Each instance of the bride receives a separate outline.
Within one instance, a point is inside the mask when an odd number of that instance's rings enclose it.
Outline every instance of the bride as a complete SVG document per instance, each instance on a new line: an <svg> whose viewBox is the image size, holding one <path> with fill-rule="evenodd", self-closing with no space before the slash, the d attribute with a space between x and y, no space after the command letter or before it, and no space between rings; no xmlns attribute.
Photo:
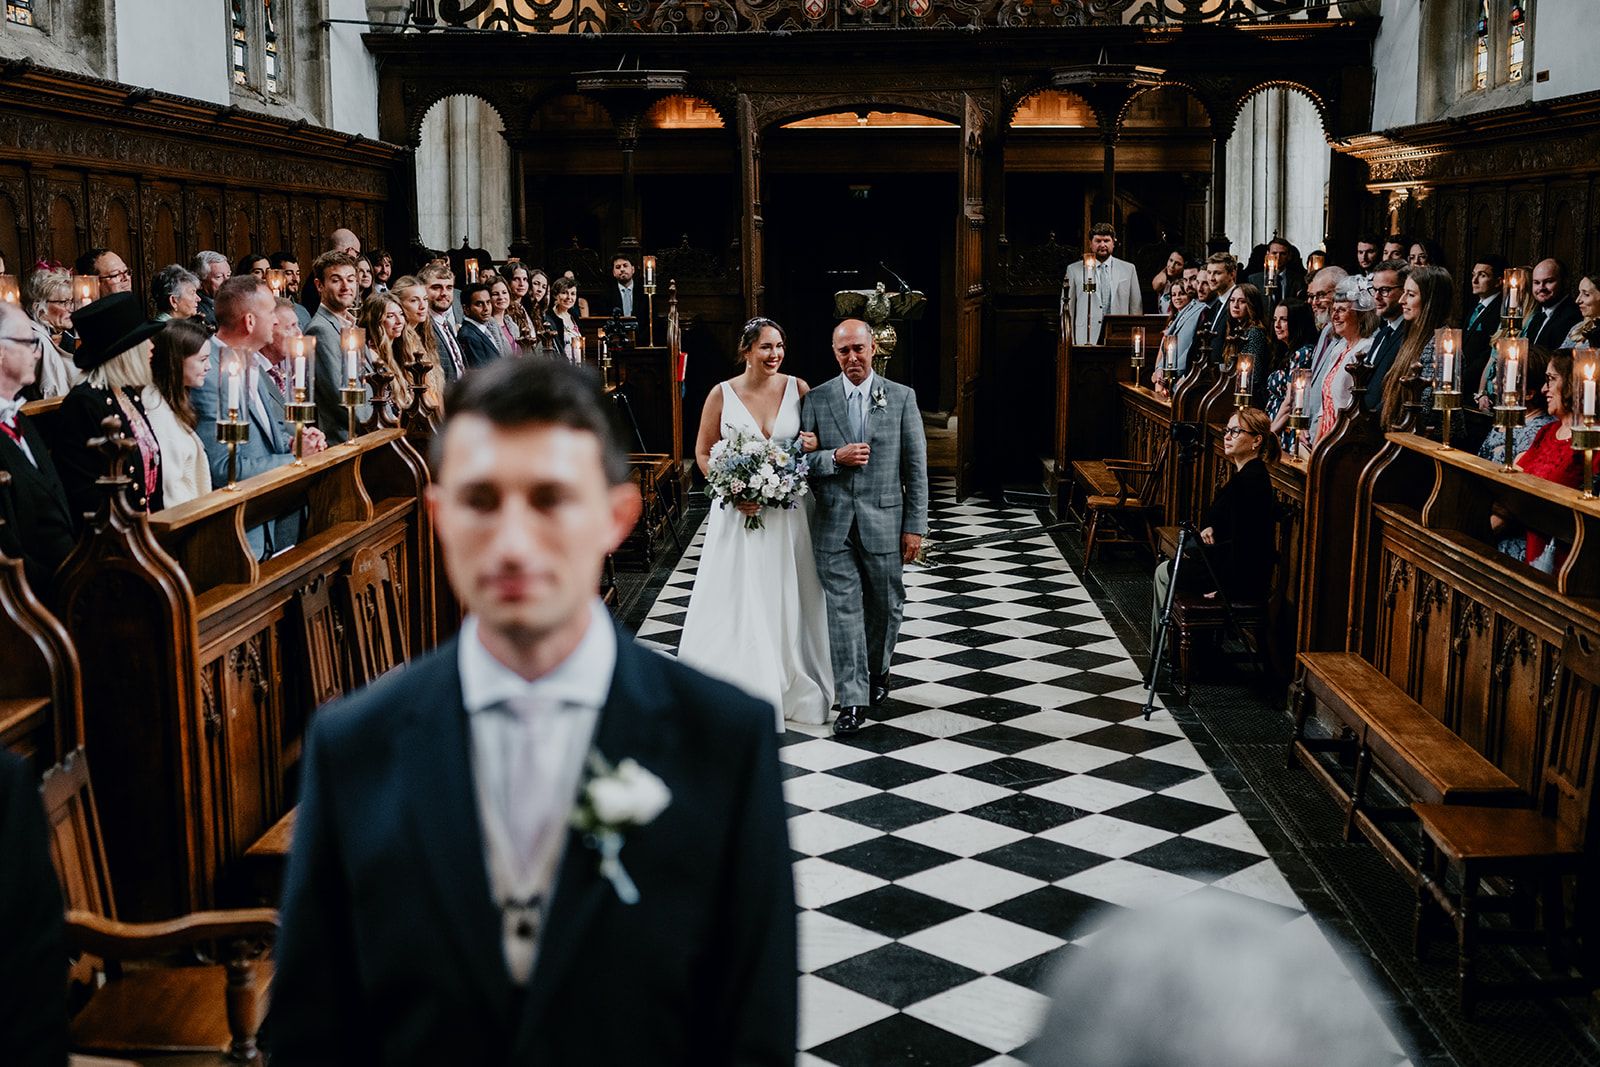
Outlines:
<svg viewBox="0 0 1600 1067"><path fill-rule="evenodd" d="M825 600L815 568L809 524L812 501L809 495L793 510L766 508L751 502L712 507L679 648L679 659L769 701L776 708L780 731L785 720L820 726L829 720L833 689ZM783 330L771 319L755 318L744 327L738 346L744 372L712 390L704 405L695 449L700 472L707 473L712 447L741 430L780 442L799 440L806 452L817 448L815 434L800 434L800 401L809 387L794 376L779 373L786 352ZM762 511L762 527L746 530L744 517Z"/></svg>

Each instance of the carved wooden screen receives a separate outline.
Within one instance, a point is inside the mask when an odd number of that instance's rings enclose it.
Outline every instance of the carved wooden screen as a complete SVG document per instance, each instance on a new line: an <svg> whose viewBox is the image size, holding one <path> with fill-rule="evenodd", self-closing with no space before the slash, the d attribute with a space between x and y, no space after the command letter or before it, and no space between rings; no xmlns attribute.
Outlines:
<svg viewBox="0 0 1600 1067"><path fill-rule="evenodd" d="M744 208L741 232L741 242L743 251L744 287L747 314L752 317L761 313L764 300L764 251L760 180L760 132L756 127L751 100L742 93L738 98L737 120L740 143L740 164Z"/></svg>
<svg viewBox="0 0 1600 1067"><path fill-rule="evenodd" d="M983 112L969 94L964 99L959 187L960 206L955 246L957 466L957 496L964 498L974 489L977 429L974 424L981 367L982 313L984 299L983 250L984 205L983 196Z"/></svg>

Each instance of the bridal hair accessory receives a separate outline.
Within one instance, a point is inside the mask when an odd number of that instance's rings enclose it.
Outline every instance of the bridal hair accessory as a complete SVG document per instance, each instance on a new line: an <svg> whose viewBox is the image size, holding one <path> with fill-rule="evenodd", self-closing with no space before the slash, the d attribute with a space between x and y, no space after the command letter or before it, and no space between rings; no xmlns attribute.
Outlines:
<svg viewBox="0 0 1600 1067"><path fill-rule="evenodd" d="M631 758L622 760L614 768L598 750L591 752L588 759L589 774L573 811L572 826L584 834L584 843L600 853L599 872L612 886L619 900L626 905L636 905L640 899L638 888L619 861L625 832L652 823L671 802L671 792L662 780Z"/></svg>

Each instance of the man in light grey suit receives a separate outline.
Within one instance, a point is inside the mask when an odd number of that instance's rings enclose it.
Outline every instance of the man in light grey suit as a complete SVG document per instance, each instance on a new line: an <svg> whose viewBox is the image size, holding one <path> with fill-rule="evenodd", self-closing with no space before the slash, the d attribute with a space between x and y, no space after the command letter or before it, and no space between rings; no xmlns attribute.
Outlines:
<svg viewBox="0 0 1600 1067"><path fill-rule="evenodd" d="M342 329L356 325L354 314L359 297L356 258L347 252L331 251L319 256L312 266L312 280L322 300L304 333L316 340L316 367L313 383L313 398L317 408L318 426L331 444L343 443L349 436L348 410L342 405L340 394L348 382L346 362L340 344ZM365 421L371 417L371 403L365 403L355 408L358 421ZM364 350L358 360L358 375L364 375L371 369Z"/></svg>
<svg viewBox="0 0 1600 1067"><path fill-rule="evenodd" d="M1097 223L1091 228L1090 249L1095 260L1092 275L1095 285L1094 292L1086 291L1085 262L1076 261L1067 267L1061 298L1061 318L1063 331L1074 345L1096 345L1101 343L1104 318L1108 315L1143 314L1140 283L1133 264L1112 257L1116 242L1115 228L1110 223Z"/></svg>
<svg viewBox="0 0 1600 1067"><path fill-rule="evenodd" d="M827 603L832 662L839 714L833 727L836 734L858 731L868 711L887 697L891 657L898 635L904 602L903 565L916 557L927 531L928 494L925 438L915 393L906 386L878 378L871 367L875 346L870 326L860 319L845 319L833 331L832 346L842 374L812 389L802 402L801 431L817 434L817 449L811 456L811 483L817 500L812 522L816 565Z"/></svg>

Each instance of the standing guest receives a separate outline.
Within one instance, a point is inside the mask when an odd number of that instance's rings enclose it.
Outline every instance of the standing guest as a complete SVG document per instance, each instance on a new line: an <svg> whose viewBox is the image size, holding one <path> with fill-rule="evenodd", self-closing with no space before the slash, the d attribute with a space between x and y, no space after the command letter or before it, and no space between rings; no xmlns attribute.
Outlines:
<svg viewBox="0 0 1600 1067"><path fill-rule="evenodd" d="M456 335L468 369L487 365L502 357L502 351L495 339L499 332L492 320L493 312L491 286L485 282L474 282L461 291L466 320Z"/></svg>
<svg viewBox="0 0 1600 1067"><path fill-rule="evenodd" d="M200 281L199 298L199 314L213 330L216 326L215 307L215 296L220 287L231 275L230 267L225 257L216 251L204 250L196 254L191 268Z"/></svg>
<svg viewBox="0 0 1600 1067"><path fill-rule="evenodd" d="M1152 291L1156 294L1160 311L1164 314L1171 310L1172 285L1182 279L1187 262L1187 253L1181 249L1173 249L1169 254L1163 268L1152 278L1151 285Z"/></svg>
<svg viewBox="0 0 1600 1067"><path fill-rule="evenodd" d="M67 1051L68 1020L64 963L69 957L63 922L63 899L49 850L50 832L41 802L38 780L24 760L8 751L0 751L0 856L5 856L5 877L0 879L0 929L7 931L0 943L0 989L7 992L0 1006L0 1061L12 1067L58 1067L69 1062Z"/></svg>
<svg viewBox="0 0 1600 1067"><path fill-rule="evenodd" d="M1541 428L1526 451L1517 457L1514 466L1524 472L1574 489L1582 482L1583 456L1571 447L1572 428L1577 420L1573 383L1574 362L1570 350L1561 349L1549 353L1543 385L1547 409L1552 421ZM1525 560L1536 569L1549 575L1564 561L1568 549L1548 533L1530 528L1526 532ZM1491 529L1499 530L1508 523L1505 514L1497 509L1490 517Z"/></svg>
<svg viewBox="0 0 1600 1067"><path fill-rule="evenodd" d="M374 289L377 293L388 291L393 273L393 256L385 249L374 249L369 255L373 275Z"/></svg>
<svg viewBox="0 0 1600 1067"><path fill-rule="evenodd" d="M123 472L129 479L127 502L137 510L157 511L163 506L160 446L144 411L142 395L151 382L151 347L149 339L163 326L146 318L138 298L130 292L119 292L85 305L73 314L81 338L73 358L86 378L68 393L58 413L55 458L74 515L97 511L103 496L96 483L105 473L105 459L88 441L103 436L102 420L115 416L121 424L120 431L138 446L128 456Z"/></svg>
<svg viewBox="0 0 1600 1067"><path fill-rule="evenodd" d="M507 357L517 354L521 335L510 318L509 311L512 304L510 286L504 278L496 276L489 281L491 300L491 321L494 327L494 338L502 356Z"/></svg>
<svg viewBox="0 0 1600 1067"><path fill-rule="evenodd" d="M1402 382L1414 371L1424 382L1422 401L1425 408L1430 407L1435 356L1434 341L1436 331L1447 324L1454 301L1453 279L1441 266L1412 266L1406 273L1400 304L1405 323L1404 339L1379 389L1369 381L1367 394L1380 393L1382 424L1387 430L1398 425L1402 417ZM1458 423L1456 428L1464 430L1464 424Z"/></svg>
<svg viewBox="0 0 1600 1067"><path fill-rule="evenodd" d="M431 263L419 272L418 279L425 288L435 340L435 345L447 383L453 383L463 376L468 365L458 339L459 328L452 317L454 301L454 277L451 269L447 264Z"/></svg>
<svg viewBox="0 0 1600 1067"><path fill-rule="evenodd" d="M1377 266L1380 247L1376 235L1370 234L1363 234L1356 239L1355 248L1356 273L1370 278Z"/></svg>
<svg viewBox="0 0 1600 1067"><path fill-rule="evenodd" d="M1414 242L1412 238L1404 234L1391 234L1384 242L1380 261L1396 260L1407 261Z"/></svg>
<svg viewBox="0 0 1600 1067"><path fill-rule="evenodd" d="M0 468L11 475L9 490L0 491L0 504L12 508L4 528L7 554L22 559L29 582L35 592L47 597L56 571L75 543L75 512L70 508L67 494L43 437L21 409L21 393L34 381L44 344L21 310L12 304L0 303Z"/></svg>
<svg viewBox="0 0 1600 1067"><path fill-rule="evenodd" d="M1091 226L1089 246L1093 259L1092 269L1095 292L1086 292L1085 261L1077 260L1068 265L1062 288L1060 316L1064 331L1073 345L1094 345L1100 343L1103 332L1103 321L1106 315L1143 314L1142 295L1135 268L1131 263L1115 258L1116 232L1112 224L1101 222Z"/></svg>
<svg viewBox="0 0 1600 1067"><path fill-rule="evenodd" d="M355 325L354 309L357 305L358 276L356 258L344 252L332 251L320 255L312 266L312 280L319 297L319 307L305 333L316 341L316 369L314 377L314 391L318 426L330 444L342 443L349 438L348 412L341 402L340 392L346 387L348 379L347 367L341 346L341 331ZM370 418L370 404L364 403L356 408L356 417L359 422ZM358 382L369 369L361 360L357 367Z"/></svg>
<svg viewBox="0 0 1600 1067"><path fill-rule="evenodd" d="M1285 238L1274 236L1266 246L1265 253L1277 256L1277 270L1275 286L1270 292L1266 282L1265 261L1257 270L1247 273L1247 280L1256 287L1275 304L1299 295L1303 292L1305 284L1305 273L1299 250Z"/></svg>
<svg viewBox="0 0 1600 1067"><path fill-rule="evenodd" d="M251 273L265 281L267 270L272 266L269 257L256 252L248 252L237 261L232 270L233 277Z"/></svg>
<svg viewBox="0 0 1600 1067"><path fill-rule="evenodd" d="M1333 429L1340 411L1349 406L1353 398L1354 380L1345 368L1364 357L1370 347L1370 337L1377 325L1374 302L1367 279L1347 277L1338 285L1333 297L1331 321L1334 338L1327 352L1327 371L1317 384L1320 394L1316 417L1310 426L1313 445L1319 442Z"/></svg>
<svg viewBox="0 0 1600 1067"><path fill-rule="evenodd" d="M293 301L297 309L297 316L302 332L309 326L313 311L305 307L301 299L302 281L302 274L299 262L294 254L286 251L278 251L268 257L270 267L284 271L284 291L282 295Z"/></svg>
<svg viewBox="0 0 1600 1067"><path fill-rule="evenodd" d="M614 255L611 266L611 278L607 283L602 295L602 313L609 316L626 317L637 317L642 300L637 294L634 282L636 267L630 254L620 251Z"/></svg>
<svg viewBox="0 0 1600 1067"><path fill-rule="evenodd" d="M1559 259L1547 258L1534 266L1531 276L1531 290L1536 308L1526 321L1522 334L1533 344L1542 344L1548 347L1557 347L1581 318L1579 310L1567 291L1566 267Z"/></svg>
<svg viewBox="0 0 1600 1067"><path fill-rule="evenodd" d="M1430 266L1443 267L1443 255L1442 250L1438 244L1430 239L1420 238L1414 240L1407 252L1407 261L1410 267Z"/></svg>
<svg viewBox="0 0 1600 1067"><path fill-rule="evenodd" d="M361 252L361 242L354 232L347 228L340 227L330 233L327 242L328 247L333 251L344 253L357 258Z"/></svg>
<svg viewBox="0 0 1600 1067"><path fill-rule="evenodd" d="M1410 267L1399 261L1386 261L1370 274L1371 287L1379 325L1374 333L1368 363L1372 368L1364 400L1367 410L1377 412L1382 408L1383 383L1407 335L1407 321L1402 309L1403 277Z"/></svg>
<svg viewBox="0 0 1600 1067"><path fill-rule="evenodd" d="M151 280L150 295L155 321L184 320L197 316L200 305L200 280L195 274L179 265L172 264L158 270Z"/></svg>
<svg viewBox="0 0 1600 1067"><path fill-rule="evenodd" d="M574 310L577 300L577 290L575 282L566 274L555 280L552 285L552 306L546 317L546 321L557 333L557 351L569 361L577 362L577 354L572 343L574 338L580 335L580 329L574 316Z"/></svg>
<svg viewBox="0 0 1600 1067"><path fill-rule="evenodd" d="M1271 431L1280 435L1280 443L1285 450L1293 447L1295 432L1287 429L1288 418L1292 411L1292 404L1286 403L1290 386L1297 372L1310 368L1316 339L1313 310L1309 304L1292 301L1274 307L1269 361L1270 369L1266 378L1266 403L1263 409L1271 420Z"/></svg>
<svg viewBox="0 0 1600 1067"><path fill-rule="evenodd" d="M163 506L172 507L210 492L212 487L209 462L205 447L196 432L197 418L190 399L190 390L204 386L209 369L211 352L210 333L202 326L190 320L175 320L166 324L154 337L151 371L152 383L142 395L146 415L161 449Z"/></svg>
<svg viewBox="0 0 1600 1067"><path fill-rule="evenodd" d="M364 256L358 256L356 260L358 299L357 307L361 306L374 292L374 277L372 267L368 258Z"/></svg>
<svg viewBox="0 0 1600 1067"><path fill-rule="evenodd" d="M1595 334L1596 321L1600 321L1600 278L1600 271L1580 276L1576 292L1575 304L1582 318L1573 326L1559 347L1564 348L1592 347L1600 337Z"/></svg>
<svg viewBox="0 0 1600 1067"><path fill-rule="evenodd" d="M1503 310L1502 294L1503 274L1508 264L1502 256L1492 253L1479 257L1473 266L1470 278L1470 288L1474 301L1466 315L1462 341L1463 355L1463 389L1471 392L1480 410L1488 411L1493 407L1488 398L1489 388L1485 380L1492 355L1493 338L1500 328Z"/></svg>
<svg viewBox="0 0 1600 1067"><path fill-rule="evenodd" d="M520 343L520 349L523 354L530 352L537 339L534 321L542 321L542 314L536 318L529 313L528 296L531 290L530 273L527 267L514 261L501 268L502 275L506 280L509 288L510 302L505 315L512 326Z"/></svg>
<svg viewBox="0 0 1600 1067"><path fill-rule="evenodd" d="M1211 331L1211 347L1208 356L1215 361L1220 361L1227 338L1229 303L1233 288L1237 284L1238 260L1231 253L1219 252L1208 256L1205 269L1210 278L1211 289L1214 295L1200 324L1202 330L1208 326Z"/></svg>
<svg viewBox="0 0 1600 1067"><path fill-rule="evenodd" d="M102 295L132 291L133 285L132 273L120 255L110 249L93 248L77 258L73 273L82 276L94 276L98 278Z"/></svg>
<svg viewBox="0 0 1600 1067"><path fill-rule="evenodd" d="M64 396L84 377L70 358L78 340L72 321L73 296L71 276L66 270L36 270L29 279L30 313L32 328L41 341L42 356L34 384L25 393L26 399L40 399Z"/></svg>
<svg viewBox="0 0 1600 1067"><path fill-rule="evenodd" d="M754 698L647 650L613 622L595 593L606 557L632 530L641 508L605 399L589 374L547 360L504 360L464 380L453 393L428 500L448 576L467 614L459 636L363 691L319 710L308 730L269 1017L263 1029L275 1067L356 1060L391 1065L473 1063L791 1065L796 1044L795 908L772 712ZM603 816L603 833L572 828L575 815L588 817L599 776L632 800L628 814ZM626 1005L627 1025L606 1025L594 1012L605 1004ZM622 846L606 860L594 844L612 833Z"/></svg>

